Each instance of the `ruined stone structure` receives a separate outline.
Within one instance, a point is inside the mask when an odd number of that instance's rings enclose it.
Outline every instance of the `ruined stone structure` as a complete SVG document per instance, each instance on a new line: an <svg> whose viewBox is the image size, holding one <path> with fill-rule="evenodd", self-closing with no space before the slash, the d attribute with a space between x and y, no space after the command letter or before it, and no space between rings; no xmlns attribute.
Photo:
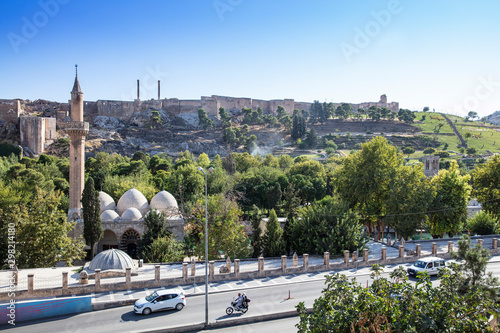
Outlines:
<svg viewBox="0 0 500 333"><path fill-rule="evenodd" d="M19 119L20 139L21 146L29 148L33 154L38 155L42 154L47 146L57 140L56 129L56 118L32 117L21 116Z"/></svg>
<svg viewBox="0 0 500 333"><path fill-rule="evenodd" d="M440 157L439 156L431 155L427 155L425 156L424 157L424 173L426 177L431 177L435 175L439 172L439 161Z"/></svg>

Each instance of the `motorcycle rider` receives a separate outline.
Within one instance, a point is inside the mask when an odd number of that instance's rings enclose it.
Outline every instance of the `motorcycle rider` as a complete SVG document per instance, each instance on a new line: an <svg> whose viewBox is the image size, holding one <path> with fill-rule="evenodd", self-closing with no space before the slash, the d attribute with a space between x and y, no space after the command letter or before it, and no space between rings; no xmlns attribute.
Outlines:
<svg viewBox="0 0 500 333"><path fill-rule="evenodd" d="M243 299L245 298L240 294L242 293L238 293L238 298L236 300L236 307L239 309L243 308L242 307Z"/></svg>

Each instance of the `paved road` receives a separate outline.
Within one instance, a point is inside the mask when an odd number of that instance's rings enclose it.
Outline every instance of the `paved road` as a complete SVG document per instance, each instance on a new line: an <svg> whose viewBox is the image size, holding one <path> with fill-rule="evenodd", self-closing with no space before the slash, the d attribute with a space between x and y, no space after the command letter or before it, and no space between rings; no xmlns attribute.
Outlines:
<svg viewBox="0 0 500 333"><path fill-rule="evenodd" d="M200 323L204 321L204 295L187 297L187 306L181 311L167 311L144 316L134 314L131 306L96 311L69 316L64 316L16 324L16 327L2 326L0 329L8 328L13 332L89 332L96 333L103 332L107 333L118 332L143 332L154 329L187 325ZM271 285L246 288L246 293L252 300L249 311L244 317L257 316L272 313L293 310L300 301L304 301L307 306L312 306L315 298L319 297L324 286L324 279L315 274L304 274L303 278L309 276L314 280L309 282L293 283L285 285ZM221 321L239 317L242 314L225 315L225 309L234 296L236 291L232 291L214 293L209 295L209 322ZM500 261L489 264L489 269L500 277ZM357 279L362 285L366 285L367 281L371 281L367 274L358 275ZM289 290L293 299L285 300ZM386 267L386 275L393 268L398 266ZM349 275L354 276L356 271L344 271ZM433 278L433 284L439 283L439 279ZM274 280L268 278L264 280Z"/></svg>

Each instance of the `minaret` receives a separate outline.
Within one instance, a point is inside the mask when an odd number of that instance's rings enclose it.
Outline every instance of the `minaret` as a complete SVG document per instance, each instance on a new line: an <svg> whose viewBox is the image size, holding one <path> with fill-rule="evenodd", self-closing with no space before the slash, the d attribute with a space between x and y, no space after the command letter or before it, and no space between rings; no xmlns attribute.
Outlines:
<svg viewBox="0 0 500 333"><path fill-rule="evenodd" d="M83 94L78 80L77 69L77 65L75 65L76 69L76 75L73 89L71 92L71 112L70 110L71 121L65 124L65 130L70 138L70 152L69 161L70 165L69 176L69 201L68 220L77 220L81 218L81 198L84 186L85 139L89 129L89 123L83 121Z"/></svg>

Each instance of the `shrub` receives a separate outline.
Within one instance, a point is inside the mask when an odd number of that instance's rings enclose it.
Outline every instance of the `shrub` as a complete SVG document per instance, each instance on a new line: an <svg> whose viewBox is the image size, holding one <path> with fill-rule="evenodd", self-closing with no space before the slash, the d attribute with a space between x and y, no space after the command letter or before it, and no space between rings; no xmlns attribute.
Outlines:
<svg viewBox="0 0 500 333"><path fill-rule="evenodd" d="M468 220L467 225L468 229L472 232L479 235L486 235L497 234L499 227L499 223L498 219L494 217L485 211L481 211L474 216Z"/></svg>

